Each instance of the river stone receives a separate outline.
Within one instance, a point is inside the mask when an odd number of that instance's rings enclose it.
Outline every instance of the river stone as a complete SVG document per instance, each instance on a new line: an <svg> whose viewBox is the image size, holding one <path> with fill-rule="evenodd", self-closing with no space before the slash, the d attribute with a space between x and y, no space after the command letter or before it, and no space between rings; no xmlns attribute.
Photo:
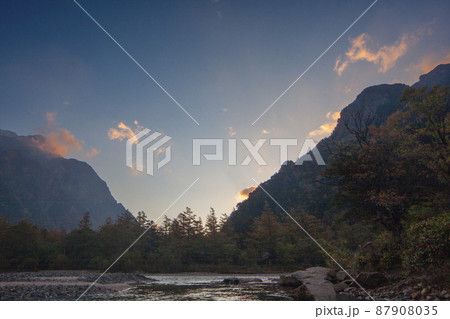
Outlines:
<svg viewBox="0 0 450 319"><path fill-rule="evenodd" d="M356 277L358 273L357 271L353 269L350 269L346 271L348 272L340 271L339 270L336 274L336 280L339 281L343 282L341 281L351 280L351 275L354 279Z"/></svg>
<svg viewBox="0 0 450 319"><path fill-rule="evenodd" d="M328 280L334 277L335 271L329 268L323 267L313 267L307 269L303 271L298 271L293 274L300 282L304 284L315 300L324 301L331 301L336 300L336 295L333 284Z"/></svg>

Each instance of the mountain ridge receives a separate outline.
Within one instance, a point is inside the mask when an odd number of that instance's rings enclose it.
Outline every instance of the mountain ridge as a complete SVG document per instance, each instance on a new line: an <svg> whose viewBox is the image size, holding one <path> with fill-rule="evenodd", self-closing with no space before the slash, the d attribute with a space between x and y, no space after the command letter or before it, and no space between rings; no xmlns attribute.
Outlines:
<svg viewBox="0 0 450 319"><path fill-rule="evenodd" d="M10 131L0 130L0 217L7 219L12 223L16 223L24 218L37 225L49 229L62 229L71 230L76 228L84 213L88 211L91 215L91 223L94 228L103 224L108 217L114 218L126 212L125 208L114 199L107 185L87 163L74 159L67 159L47 152L39 148L39 144L46 140L42 135L20 136Z"/></svg>
<svg viewBox="0 0 450 319"><path fill-rule="evenodd" d="M268 203L272 211L277 215L285 214L282 209L267 196L265 191L272 195L279 204L289 212L298 209L300 204L302 210L322 219L326 222L334 215L335 211L332 204L332 187L324 183L320 173L323 167L311 162L305 162L301 165L295 165L293 161L288 161L269 179L263 182L251 193L247 199L237 205L237 209L231 213L227 226L239 232L246 232L255 218L259 216L264 209L264 204ZM389 116L396 111L402 108L404 104L400 100L404 90L408 85L398 83L394 84L380 84L371 86L364 89L357 96L354 101L341 110L341 114L336 126L330 136L323 139L316 145L326 163L336 142L344 142L353 138L345 126L352 126L352 118L359 117L363 120L371 116L378 121L377 126L384 124ZM411 87L420 87L438 85L450 85L450 64L440 64L428 73L420 76L418 82L414 83Z"/></svg>

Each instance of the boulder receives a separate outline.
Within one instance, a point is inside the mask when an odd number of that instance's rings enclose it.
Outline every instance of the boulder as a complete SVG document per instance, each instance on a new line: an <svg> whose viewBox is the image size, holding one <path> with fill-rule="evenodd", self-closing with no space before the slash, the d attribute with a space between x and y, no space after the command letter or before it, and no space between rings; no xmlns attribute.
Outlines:
<svg viewBox="0 0 450 319"><path fill-rule="evenodd" d="M362 272L357 276L356 280L359 284L365 288L373 289L374 288L380 287L388 283L388 280L385 275L382 274L378 272Z"/></svg>
<svg viewBox="0 0 450 319"><path fill-rule="evenodd" d="M324 280L332 280L334 279L336 275L336 271L332 269L324 267L312 267L302 271L298 271L293 273L293 275L301 280L303 279L315 277L316 278L321 278Z"/></svg>
<svg viewBox="0 0 450 319"><path fill-rule="evenodd" d="M331 301L336 300L336 295L333 284L329 281L335 277L335 271L329 268L323 267L313 267L307 269L303 271L298 271L293 274L306 288L315 300L326 301Z"/></svg>
<svg viewBox="0 0 450 319"><path fill-rule="evenodd" d="M305 285L312 296L314 296L314 300L321 301L335 301L336 299L336 292L335 292L333 284L328 281L321 281L323 282L305 283Z"/></svg>
<svg viewBox="0 0 450 319"><path fill-rule="evenodd" d="M351 279L350 275L351 276L354 278L358 275L357 271L352 269L348 269L350 270L346 270L346 272L342 271L338 271L336 274L336 280L340 282L348 280L352 280Z"/></svg>
<svg viewBox="0 0 450 319"><path fill-rule="evenodd" d="M290 287L295 288L301 285L302 284L300 280L296 277L292 275L284 276L286 275L281 275L279 281L278 280L278 285L284 287Z"/></svg>

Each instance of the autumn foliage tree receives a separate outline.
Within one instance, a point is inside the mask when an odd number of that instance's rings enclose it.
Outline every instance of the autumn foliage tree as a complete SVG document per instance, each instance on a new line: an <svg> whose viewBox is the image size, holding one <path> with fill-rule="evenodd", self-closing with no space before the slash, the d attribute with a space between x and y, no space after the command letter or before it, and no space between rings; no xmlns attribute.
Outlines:
<svg viewBox="0 0 450 319"><path fill-rule="evenodd" d="M337 187L337 204L347 212L347 218L354 220L366 220L370 222L378 222L394 234L400 234L404 229L403 222L411 206L435 202L446 205L448 196L449 159L448 143L449 108L448 104L449 88L434 87L430 90L423 88L407 88L402 99L406 102L405 108L391 115L385 126L363 128L369 138L362 143L341 145L332 157L330 167L325 170L324 175L334 180Z"/></svg>

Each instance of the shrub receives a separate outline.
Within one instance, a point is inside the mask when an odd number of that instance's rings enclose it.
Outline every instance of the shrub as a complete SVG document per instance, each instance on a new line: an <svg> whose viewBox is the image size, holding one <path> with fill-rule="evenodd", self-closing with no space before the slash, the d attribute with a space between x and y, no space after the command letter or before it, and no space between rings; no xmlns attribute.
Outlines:
<svg viewBox="0 0 450 319"><path fill-rule="evenodd" d="M403 264L406 269L414 271L423 270L436 267L442 269L444 266L449 264L450 248L450 218L449 214L444 214L444 215L433 217L410 226L406 232L407 238L405 250L403 254Z"/></svg>

